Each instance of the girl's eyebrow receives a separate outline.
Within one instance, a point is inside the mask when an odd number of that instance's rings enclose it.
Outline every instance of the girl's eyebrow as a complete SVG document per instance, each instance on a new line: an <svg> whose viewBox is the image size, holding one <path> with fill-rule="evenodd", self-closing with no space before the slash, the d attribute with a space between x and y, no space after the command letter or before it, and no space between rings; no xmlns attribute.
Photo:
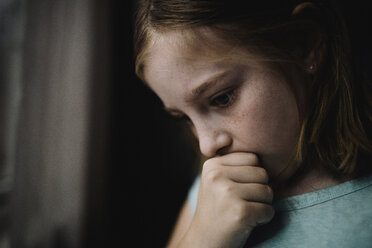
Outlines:
<svg viewBox="0 0 372 248"><path fill-rule="evenodd" d="M197 99L208 89L214 86L220 82L228 73L228 71L223 72L211 77L212 78L208 79L203 83L191 90L191 94L190 95L185 97L185 102L191 103L195 101ZM173 116L182 114L182 112L174 108L172 108L164 106L164 110Z"/></svg>
<svg viewBox="0 0 372 248"><path fill-rule="evenodd" d="M191 93L189 97L188 95L185 99L186 102L193 102L194 100L199 98L206 90L214 86L222 80L228 73L228 71L224 71L224 72L218 74L214 76L202 83L198 86L191 90Z"/></svg>

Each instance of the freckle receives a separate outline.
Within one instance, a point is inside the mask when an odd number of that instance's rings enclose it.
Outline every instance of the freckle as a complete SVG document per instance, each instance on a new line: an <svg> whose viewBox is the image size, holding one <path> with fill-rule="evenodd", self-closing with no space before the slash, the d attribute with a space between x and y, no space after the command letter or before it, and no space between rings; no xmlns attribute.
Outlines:
<svg viewBox="0 0 372 248"><path fill-rule="evenodd" d="M234 126L240 125L238 124L246 117L246 113L238 113L240 114L235 114L233 118L231 118L229 122Z"/></svg>

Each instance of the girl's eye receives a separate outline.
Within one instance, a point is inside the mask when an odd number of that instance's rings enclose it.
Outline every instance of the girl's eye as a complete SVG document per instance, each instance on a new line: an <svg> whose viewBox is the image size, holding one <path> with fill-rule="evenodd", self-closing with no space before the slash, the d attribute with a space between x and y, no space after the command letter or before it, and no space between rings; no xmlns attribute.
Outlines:
<svg viewBox="0 0 372 248"><path fill-rule="evenodd" d="M211 103L210 101L211 106L218 107L222 107L222 108L230 106L233 102L235 98L235 90L233 89L218 95L211 99Z"/></svg>

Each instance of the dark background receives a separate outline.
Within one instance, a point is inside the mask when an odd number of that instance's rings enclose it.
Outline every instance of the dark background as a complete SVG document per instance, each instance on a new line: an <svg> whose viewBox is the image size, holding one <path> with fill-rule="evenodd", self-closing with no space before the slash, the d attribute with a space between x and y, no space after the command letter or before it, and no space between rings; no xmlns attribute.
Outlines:
<svg viewBox="0 0 372 248"><path fill-rule="evenodd" d="M111 70L111 81L109 103L111 107L107 153L107 167L101 172L105 177L106 186L102 190L103 199L97 199L95 195L96 189L92 190L90 199L93 204L102 204L100 208L88 209L89 216L87 228L87 247L110 247L114 246L129 247L164 247L181 205L185 199L188 190L198 169L198 155L195 149L195 144L183 124L175 121L164 111L158 98L135 76L133 54L133 3L129 1L110 1L109 9L110 11L109 26L112 36L110 44Z"/></svg>

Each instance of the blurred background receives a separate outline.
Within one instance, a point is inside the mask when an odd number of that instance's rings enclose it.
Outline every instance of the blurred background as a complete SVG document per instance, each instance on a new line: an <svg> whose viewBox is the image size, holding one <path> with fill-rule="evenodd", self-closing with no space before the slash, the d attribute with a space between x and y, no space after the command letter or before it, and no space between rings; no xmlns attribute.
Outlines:
<svg viewBox="0 0 372 248"><path fill-rule="evenodd" d="M179 208L197 171L197 154L185 147L192 145L185 129L180 123L174 123L161 109L159 100L135 78L132 57L132 1L70 0L0 0L0 212L0 247L32 248L63 247L132 247L160 247L164 245Z"/></svg>
<svg viewBox="0 0 372 248"><path fill-rule="evenodd" d="M132 35L133 1L97 0L0 0L0 248L55 248L106 247L164 247L180 207L199 168L199 158L194 141L181 123L176 123L165 114L158 99L135 77L132 55ZM358 71L371 79L371 8L362 2L342 1L353 38L354 64Z"/></svg>

